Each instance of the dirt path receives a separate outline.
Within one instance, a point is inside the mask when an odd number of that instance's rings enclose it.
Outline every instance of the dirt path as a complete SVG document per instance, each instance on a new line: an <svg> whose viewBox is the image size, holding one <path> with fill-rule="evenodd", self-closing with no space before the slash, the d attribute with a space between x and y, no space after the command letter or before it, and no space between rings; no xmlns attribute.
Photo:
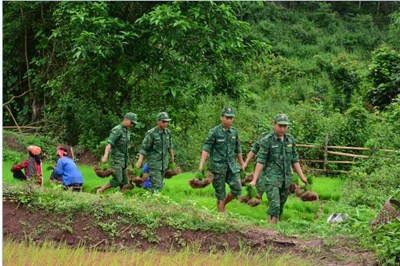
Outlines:
<svg viewBox="0 0 400 266"><path fill-rule="evenodd" d="M292 253L309 259L317 265L377 265L373 254L366 252L355 253L346 248L346 244L343 240L343 247L334 249L327 247L322 239L312 240L307 241L294 238L283 237L277 231L256 227L250 228L245 232L234 234L216 234L211 232L182 230L172 230L166 227L161 227L151 232L139 226L126 224L117 226L106 233L94 220L91 216L81 212L73 217L60 216L50 213L37 212L29 209L22 205L13 202L3 201L3 237L20 241L27 240L42 243L46 241L64 242L71 247L76 247L81 243L90 248L96 248L100 250L107 250L111 248L139 249L143 250L154 248L167 251L171 248L179 249L191 244L200 244L201 251L208 252L212 250L242 250L244 246L256 251L269 251L275 254ZM101 222L105 223L112 223L113 217Z"/></svg>

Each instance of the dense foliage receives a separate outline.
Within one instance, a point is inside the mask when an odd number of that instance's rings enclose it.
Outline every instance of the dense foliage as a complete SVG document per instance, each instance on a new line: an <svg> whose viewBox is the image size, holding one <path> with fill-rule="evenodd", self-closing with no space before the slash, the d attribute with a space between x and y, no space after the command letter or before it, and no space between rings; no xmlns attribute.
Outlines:
<svg viewBox="0 0 400 266"><path fill-rule="evenodd" d="M137 144L143 134L154 122L155 114L160 111L170 112L176 124L186 129L189 121L196 120L198 99L209 94L224 94L236 100L245 95L239 86L242 81L242 65L247 61L263 61L263 53L269 48L266 44L255 39L246 38L245 34L250 28L249 24L238 19L236 14L241 8L239 4L189 3L102 2L66 2L52 3L40 2L21 3L9 2L4 5L5 19L4 87L6 100L27 92L26 96L9 102L4 116L6 124L27 124L41 122L45 131L58 135L73 145L80 144L93 149L99 141L105 138L112 126L120 121L124 112L133 111L139 114L138 134L135 139Z"/></svg>
<svg viewBox="0 0 400 266"><path fill-rule="evenodd" d="M160 111L168 111L173 119L170 126L175 136L177 159L187 167L194 167L208 128L218 124L220 111L223 106L230 105L238 109L235 125L239 128L245 153L261 132L270 129L271 117L278 112L287 112L293 121L291 130L299 142L322 144L325 133L330 134L330 145L366 146L399 149L398 105L400 62L398 34L400 30L399 17L399 4L395 2L287 2L266 3L236 2L213 3L207 2L5 2L3 12L4 51L3 56L3 116L5 126L35 126L38 133L52 135L61 142L91 150L99 155L104 148L104 141L112 127L121 121L125 112L132 111L138 114L139 123L132 132L132 152L136 153L145 132L155 124L155 115ZM300 151L305 156L322 156L316 151Z"/></svg>

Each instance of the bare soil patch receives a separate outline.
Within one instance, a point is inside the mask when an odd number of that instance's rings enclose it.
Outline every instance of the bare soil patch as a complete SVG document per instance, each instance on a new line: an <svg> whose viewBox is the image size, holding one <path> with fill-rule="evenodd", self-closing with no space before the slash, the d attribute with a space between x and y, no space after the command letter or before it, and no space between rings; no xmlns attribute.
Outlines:
<svg viewBox="0 0 400 266"><path fill-rule="evenodd" d="M3 138L3 145L12 150L20 152L27 152L27 147L26 147L18 142L16 138L11 136L4 135Z"/></svg>
<svg viewBox="0 0 400 266"><path fill-rule="evenodd" d="M93 165L98 163L99 161L91 152L87 151L83 151L74 155L78 158L78 163L80 164Z"/></svg>

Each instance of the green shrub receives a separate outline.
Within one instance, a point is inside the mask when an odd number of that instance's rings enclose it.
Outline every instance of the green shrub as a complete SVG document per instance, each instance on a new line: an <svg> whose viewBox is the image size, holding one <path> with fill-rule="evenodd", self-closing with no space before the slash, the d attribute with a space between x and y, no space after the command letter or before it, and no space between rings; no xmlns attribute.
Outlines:
<svg viewBox="0 0 400 266"><path fill-rule="evenodd" d="M373 231L372 235L375 246L375 250L378 258L381 265L398 265L400 262L400 221L394 220L390 223L386 224L380 226Z"/></svg>
<svg viewBox="0 0 400 266"><path fill-rule="evenodd" d="M9 161L13 163L14 164L18 164L20 163L28 157L28 155L23 153L7 149L4 149L3 152L3 161Z"/></svg>

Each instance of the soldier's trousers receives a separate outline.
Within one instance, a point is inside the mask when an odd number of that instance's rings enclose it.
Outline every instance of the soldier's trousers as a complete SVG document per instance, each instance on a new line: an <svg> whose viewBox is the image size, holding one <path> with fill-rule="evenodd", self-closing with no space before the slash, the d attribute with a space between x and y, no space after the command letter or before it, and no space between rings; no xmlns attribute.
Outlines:
<svg viewBox="0 0 400 266"><path fill-rule="evenodd" d="M152 185L149 189L153 192L161 191L164 185L164 177L166 170L149 169L149 174Z"/></svg>
<svg viewBox="0 0 400 266"><path fill-rule="evenodd" d="M214 175L214 179L212 183L215 190L215 194L216 198L220 201L225 199L226 195L225 182L229 185L231 193L236 196L240 196L241 194L242 189L240 176L239 172L235 173L232 173L232 172L229 168L219 173L213 173Z"/></svg>
<svg viewBox="0 0 400 266"><path fill-rule="evenodd" d="M277 187L273 187L269 190L267 191L267 195L269 202L269 208L267 212L268 215L273 216L281 216L283 212L284 205L288 197L288 190L290 190L283 185L282 188Z"/></svg>
<svg viewBox="0 0 400 266"><path fill-rule="evenodd" d="M124 167L120 165L116 165L110 164L111 167L114 171L113 177L110 181L111 186L114 187L120 187L122 190L122 187L128 183L128 180L126 172L126 167Z"/></svg>

